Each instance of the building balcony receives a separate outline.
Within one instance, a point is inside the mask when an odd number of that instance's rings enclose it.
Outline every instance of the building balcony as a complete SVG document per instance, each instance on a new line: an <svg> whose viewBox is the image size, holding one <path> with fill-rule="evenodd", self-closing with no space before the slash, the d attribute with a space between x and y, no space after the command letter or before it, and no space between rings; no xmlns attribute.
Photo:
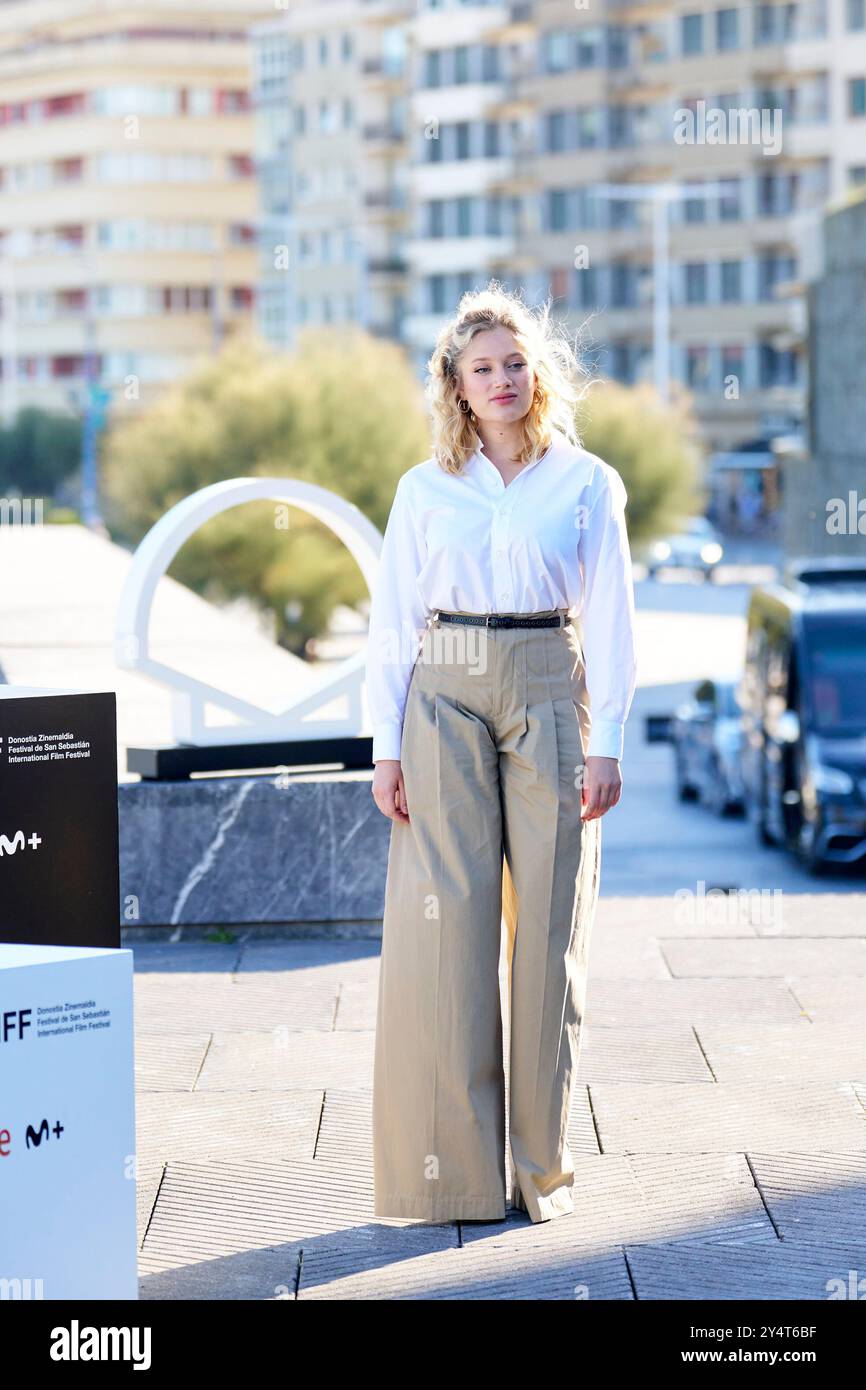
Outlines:
<svg viewBox="0 0 866 1390"><path fill-rule="evenodd" d="M469 236L442 238L421 238L408 241L405 248L405 256L415 274L445 274L453 271L482 272L514 256L517 243L513 237Z"/></svg>
<svg viewBox="0 0 866 1390"><path fill-rule="evenodd" d="M407 141L407 131L384 124L366 124L361 129L361 134L365 147L365 153L369 154L381 149L397 154L405 148Z"/></svg>

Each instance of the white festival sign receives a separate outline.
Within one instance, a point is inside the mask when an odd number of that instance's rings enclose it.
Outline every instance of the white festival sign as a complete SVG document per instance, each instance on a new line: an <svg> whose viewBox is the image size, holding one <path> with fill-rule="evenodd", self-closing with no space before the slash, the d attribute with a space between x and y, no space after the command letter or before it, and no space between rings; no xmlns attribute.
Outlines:
<svg viewBox="0 0 866 1390"><path fill-rule="evenodd" d="M277 714L199 680L150 657L149 625L152 602L159 582L184 542L209 519L242 503L265 500L295 506L324 523L349 548L371 592L384 537L354 504L322 487L304 481L281 478L238 478L212 484L178 502L150 529L137 548L121 594L115 633L115 660L121 668L140 672L172 688L172 727L176 743L197 745L359 735L363 726L362 692L364 684L365 648L305 687L305 691ZM207 724L205 714L208 703L229 711L241 722L221 727ZM339 696L347 699L347 714L341 718L314 718L316 712Z"/></svg>

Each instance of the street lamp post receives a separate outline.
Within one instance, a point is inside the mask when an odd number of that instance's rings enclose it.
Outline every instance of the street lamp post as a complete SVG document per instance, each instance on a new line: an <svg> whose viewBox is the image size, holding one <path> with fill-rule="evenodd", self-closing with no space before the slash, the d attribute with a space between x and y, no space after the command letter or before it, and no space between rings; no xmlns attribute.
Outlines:
<svg viewBox="0 0 866 1390"><path fill-rule="evenodd" d="M669 206L674 200L710 194L719 194L730 191L729 185L721 182L703 183L694 190L668 182L639 184L629 183L605 183L590 186L593 193L614 200L651 201L653 222L653 356L655 386L661 400L666 403L669 399L670 379L670 242Z"/></svg>

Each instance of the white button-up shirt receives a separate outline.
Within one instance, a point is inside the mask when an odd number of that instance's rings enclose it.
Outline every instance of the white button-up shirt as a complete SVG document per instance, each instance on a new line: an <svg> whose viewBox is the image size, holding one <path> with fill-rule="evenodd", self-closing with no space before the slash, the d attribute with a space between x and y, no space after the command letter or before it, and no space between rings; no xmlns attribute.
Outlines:
<svg viewBox="0 0 866 1390"><path fill-rule="evenodd" d="M625 519L626 489L617 470L592 453L573 445L556 429L549 450L539 461L522 469L508 485L480 446L467 462L462 476L447 473L433 457L409 469L399 480L386 529L371 601L366 687L373 728L373 761L400 758L404 709L414 665L430 618L437 611L534 613L565 607L581 638L591 721L586 756L622 757L624 726L634 694L636 674L633 579Z"/></svg>

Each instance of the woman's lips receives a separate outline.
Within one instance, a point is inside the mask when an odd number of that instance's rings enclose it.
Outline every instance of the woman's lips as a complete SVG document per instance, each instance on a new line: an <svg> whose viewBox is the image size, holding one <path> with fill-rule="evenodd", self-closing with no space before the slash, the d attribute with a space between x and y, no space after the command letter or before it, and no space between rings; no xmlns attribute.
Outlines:
<svg viewBox="0 0 866 1390"><path fill-rule="evenodd" d="M506 403L516 398L516 393L510 393L492 398L493 403L499 402Z"/></svg>

